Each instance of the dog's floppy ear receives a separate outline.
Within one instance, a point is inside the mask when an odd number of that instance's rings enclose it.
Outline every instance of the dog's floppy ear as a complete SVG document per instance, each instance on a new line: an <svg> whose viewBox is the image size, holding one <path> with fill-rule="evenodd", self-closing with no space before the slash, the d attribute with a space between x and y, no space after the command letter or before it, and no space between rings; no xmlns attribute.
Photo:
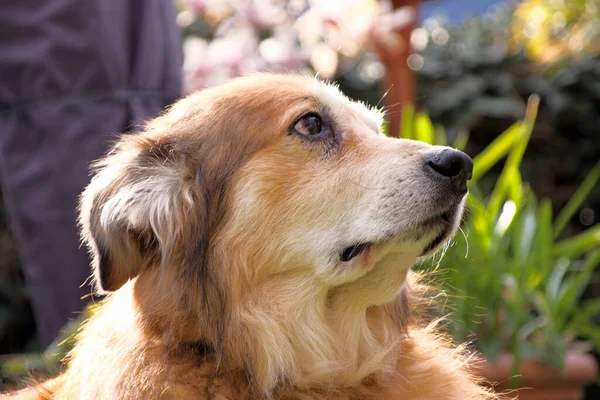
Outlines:
<svg viewBox="0 0 600 400"><path fill-rule="evenodd" d="M82 237L91 252L96 285L99 292L115 291L149 264L165 256L169 250L164 248L166 235L175 236L175 214L181 211L182 196L185 190L181 186L181 169L177 168L175 159L169 160L169 145L147 135L130 135L122 138L111 154L95 166L96 174L82 195L80 205L80 225L82 229Z"/></svg>
<svg viewBox="0 0 600 400"><path fill-rule="evenodd" d="M82 229L82 237L91 252L97 288L101 291L115 291L150 265L157 265L180 268L179 277L186 280L197 279L207 307L222 303L226 297L218 268L211 268L209 246L210 236L218 230L227 208L227 185L241 165L270 140L260 124L239 123L231 124L232 116L238 116L241 108L251 115L260 115L272 100L265 96L262 102L251 96L238 95L236 91L213 88L203 90L178 102L166 113L148 123L144 132L122 136L112 153L95 165L96 174L81 197L79 222Z"/></svg>

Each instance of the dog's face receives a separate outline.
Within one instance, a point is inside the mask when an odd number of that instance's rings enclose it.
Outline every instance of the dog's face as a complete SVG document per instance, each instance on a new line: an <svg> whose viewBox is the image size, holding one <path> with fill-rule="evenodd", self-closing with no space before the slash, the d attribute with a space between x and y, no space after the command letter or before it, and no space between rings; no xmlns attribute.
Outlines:
<svg viewBox="0 0 600 400"><path fill-rule="evenodd" d="M373 269L391 254L412 264L417 257L430 255L453 233L461 216L467 181L473 164L465 154L442 147L434 147L415 141L392 139L382 135L382 114L346 98L335 88L311 79L288 78L282 83L271 85L269 79L255 85L271 92L267 96L274 99L273 104L254 115L256 128L269 137L267 143L251 156L231 179L228 217L223 226L227 236L241 237L251 251L262 256L261 271L249 271L261 275L278 274L301 270L308 271L327 285L338 285L358 279Z"/></svg>
<svg viewBox="0 0 600 400"><path fill-rule="evenodd" d="M211 325L216 313L231 312L266 296L272 300L265 314L293 312L294 305L322 295L339 304L364 299L363 306L387 303L397 295L409 267L417 258L431 254L454 233L460 219L473 163L466 155L448 148L430 146L420 142L388 138L382 134L382 114L346 98L336 88L307 77L261 75L237 79L224 86L201 91L177 103L167 114L151 122L143 133L122 137L112 154L99 164L98 172L82 198L82 222L84 238L93 253L98 287L112 292L134 277L158 296L182 296L186 304L201 303L212 312L203 319L203 326ZM270 311L279 304L287 304L287 310Z"/></svg>

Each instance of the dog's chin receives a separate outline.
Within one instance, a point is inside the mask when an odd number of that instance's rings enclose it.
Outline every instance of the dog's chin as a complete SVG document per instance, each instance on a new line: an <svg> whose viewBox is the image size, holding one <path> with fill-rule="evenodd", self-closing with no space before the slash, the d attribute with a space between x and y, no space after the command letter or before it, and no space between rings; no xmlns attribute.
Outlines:
<svg viewBox="0 0 600 400"><path fill-rule="evenodd" d="M463 208L461 204L447 211L436 216L428 220L426 224L423 226L426 231L429 232L428 239L419 257L421 260L425 259L434 254L449 241L456 231L462 216Z"/></svg>
<svg viewBox="0 0 600 400"><path fill-rule="evenodd" d="M451 227L444 227L437 236L434 236L432 240L427 244L422 252L419 256L419 259L422 260L426 259L434 254L448 242L453 235L454 231Z"/></svg>

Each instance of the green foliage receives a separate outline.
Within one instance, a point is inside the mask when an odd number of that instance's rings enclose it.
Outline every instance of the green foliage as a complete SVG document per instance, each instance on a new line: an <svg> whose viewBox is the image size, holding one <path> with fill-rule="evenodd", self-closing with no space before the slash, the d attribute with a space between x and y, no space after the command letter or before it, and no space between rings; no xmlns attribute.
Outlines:
<svg viewBox="0 0 600 400"><path fill-rule="evenodd" d="M600 161L598 161L589 173L584 181L563 209L556 219L554 227L554 234L556 238L559 235L572 217L582 204L594 188L596 188L596 184L600 177Z"/></svg>
<svg viewBox="0 0 600 400"><path fill-rule="evenodd" d="M529 102L524 120L516 123L496 139L474 159L474 175L470 186L464 235L458 234L452 246L447 249L443 257L435 257L417 268L428 271L437 270L430 278L449 295L451 307L449 329L458 343L471 340L486 357L494 362L502 352L511 352L515 359L514 375L519 374L520 362L523 358L533 358L554 366L562 366L566 349L575 337L587 338L600 349L600 328L590 320L600 312L600 300L581 301L582 294L592 279L595 269L600 263L600 223L580 234L566 239L557 239L561 230L600 178L600 161L593 169L564 209L553 220L553 210L549 199L539 200L523 180L519 169L534 126L539 99L533 95ZM479 180L496 164L505 158L504 166L490 194L484 195L478 185ZM410 130L416 140L423 137L415 123Z"/></svg>
<svg viewBox="0 0 600 400"><path fill-rule="evenodd" d="M9 355L0 357L0 385L5 384L19 384L24 377L41 375L43 376L55 374L60 370L62 361L75 344L77 335L83 323L92 316L99 306L91 303L84 310L77 319L69 321L61 330L61 334L42 352L35 352L19 355Z"/></svg>

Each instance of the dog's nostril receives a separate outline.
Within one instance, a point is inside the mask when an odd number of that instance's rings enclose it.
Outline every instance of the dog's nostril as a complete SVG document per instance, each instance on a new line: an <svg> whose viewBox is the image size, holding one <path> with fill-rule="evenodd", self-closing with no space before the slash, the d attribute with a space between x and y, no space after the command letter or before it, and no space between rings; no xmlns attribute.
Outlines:
<svg viewBox="0 0 600 400"><path fill-rule="evenodd" d="M441 176L446 177L463 184L472 177L473 162L469 156L462 152L448 148L441 151L433 153L425 157L425 163L430 169Z"/></svg>
<svg viewBox="0 0 600 400"><path fill-rule="evenodd" d="M455 177L459 175L462 171L462 167L460 163L456 160L452 160L447 163L441 163L437 164L431 161L428 161L427 164L434 170L440 174L449 177Z"/></svg>

